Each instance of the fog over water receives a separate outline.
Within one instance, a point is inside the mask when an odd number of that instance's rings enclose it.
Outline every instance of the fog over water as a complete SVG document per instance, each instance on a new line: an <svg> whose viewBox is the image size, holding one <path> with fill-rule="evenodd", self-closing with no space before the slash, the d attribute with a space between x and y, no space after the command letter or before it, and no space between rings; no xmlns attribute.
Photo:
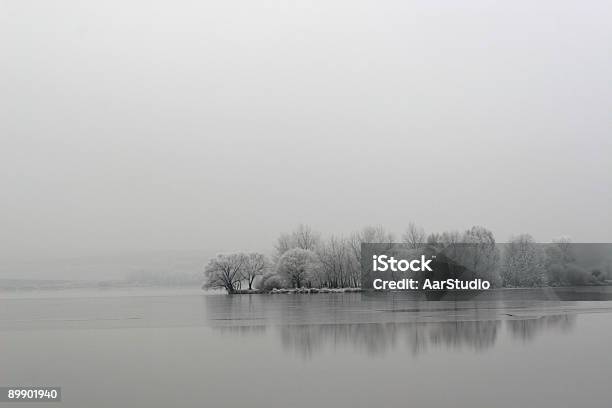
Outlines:
<svg viewBox="0 0 612 408"><path fill-rule="evenodd" d="M491 229L500 242L517 233L530 232L541 242L566 233L577 242L611 241L610 179L612 88L612 55L610 51L612 5L603 1L488 2L480 0L461 5L446 2L344 1L287 2L234 0L227 2L58 2L4 1L0 6L0 183L3 192L0 202L0 278L25 259L114 255L125 252L267 250L278 234L303 222L324 233L348 233L367 224L380 224L399 234L411 219L431 231L464 229L478 223Z"/></svg>

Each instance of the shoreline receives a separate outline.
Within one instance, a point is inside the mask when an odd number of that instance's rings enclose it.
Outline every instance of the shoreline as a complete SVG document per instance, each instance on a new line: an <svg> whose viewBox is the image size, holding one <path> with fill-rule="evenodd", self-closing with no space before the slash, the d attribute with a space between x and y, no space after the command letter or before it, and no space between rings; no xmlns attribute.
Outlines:
<svg viewBox="0 0 612 408"><path fill-rule="evenodd" d="M249 290L237 290L232 293L224 293L227 295L248 295L293 294L323 294L362 293L366 292L375 293L398 293L407 292L404 290L366 290L358 287L352 288L290 288L274 289L267 291L255 289ZM485 290L462 290L456 289L452 290L446 289L416 290L412 292L427 293L453 293L458 294L464 292L493 293L532 292L538 292L549 289L558 292L569 291L575 293L584 293L596 288L608 287L612 285L608 284L606 285L561 286L522 287L511 287L493 288Z"/></svg>
<svg viewBox="0 0 612 408"><path fill-rule="evenodd" d="M274 288L274 289L267 291L259 290L255 289L251 290L246 289L244 290L237 290L232 293L227 293L228 295L232 295L236 294L240 295L245 294L305 294L332 293L355 293L365 291L361 288L286 288L278 289Z"/></svg>

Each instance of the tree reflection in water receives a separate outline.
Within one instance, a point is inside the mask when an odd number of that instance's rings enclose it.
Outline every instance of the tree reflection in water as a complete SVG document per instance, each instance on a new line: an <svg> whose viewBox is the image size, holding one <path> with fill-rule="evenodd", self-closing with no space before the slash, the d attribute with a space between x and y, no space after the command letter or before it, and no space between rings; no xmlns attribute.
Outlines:
<svg viewBox="0 0 612 408"><path fill-rule="evenodd" d="M292 295L282 296L206 296L206 312L209 325L221 332L239 336L264 335L270 330L279 336L283 349L307 358L326 349L339 350L349 347L371 355L383 355L391 350L406 350L414 355L436 348L481 351L494 347L504 323L512 339L532 340L540 333L549 330L569 331L575 326L576 314L553 314L549 308L537 314L537 305L512 305L512 313L507 313L508 306L494 303L464 302L424 302L397 305L365 304L356 296L334 295L329 297ZM516 310L528 312L523 317Z"/></svg>
<svg viewBox="0 0 612 408"><path fill-rule="evenodd" d="M513 337L522 339L523 340L531 340L537 336L540 332L547 330L559 330L562 332L568 332L574 327L576 319L576 315L572 314L561 314L557 315L548 315L535 318L510 320L506 321L506 325Z"/></svg>

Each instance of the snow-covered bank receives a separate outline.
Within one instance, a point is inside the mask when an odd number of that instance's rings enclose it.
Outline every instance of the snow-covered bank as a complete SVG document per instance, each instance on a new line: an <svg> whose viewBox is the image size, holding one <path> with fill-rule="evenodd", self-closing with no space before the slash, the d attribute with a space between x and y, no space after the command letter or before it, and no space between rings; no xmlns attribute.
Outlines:
<svg viewBox="0 0 612 408"><path fill-rule="evenodd" d="M306 294L329 293L347 293L360 292L363 290L360 288L303 288L279 289L275 288L269 291L253 290L238 290L233 293L236 294Z"/></svg>

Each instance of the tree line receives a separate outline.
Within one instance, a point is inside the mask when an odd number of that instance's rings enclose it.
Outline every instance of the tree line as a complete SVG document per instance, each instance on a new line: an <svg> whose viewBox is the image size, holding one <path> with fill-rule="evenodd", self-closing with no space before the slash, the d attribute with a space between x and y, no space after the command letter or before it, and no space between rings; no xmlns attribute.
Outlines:
<svg viewBox="0 0 612 408"><path fill-rule="evenodd" d="M346 236L334 235L324 239L320 233L305 225L299 225L293 232L281 234L278 238L272 256L256 253L239 252L219 255L209 260L205 268L205 279L204 288L221 288L232 294L240 290L254 290L269 291L276 288L336 288L359 287L361 282L361 243L395 243L395 236L380 226L369 226ZM609 264L603 268L587 270L577 264L570 239L561 238L543 248L528 234L522 234L511 238L501 251L491 231L479 225L462 232L456 231L426 234L423 228L411 222L400 238L401 242L414 249L426 247L442 250L470 270L474 278L488 279L494 287L526 287L601 284L611 277L612 272Z"/></svg>

